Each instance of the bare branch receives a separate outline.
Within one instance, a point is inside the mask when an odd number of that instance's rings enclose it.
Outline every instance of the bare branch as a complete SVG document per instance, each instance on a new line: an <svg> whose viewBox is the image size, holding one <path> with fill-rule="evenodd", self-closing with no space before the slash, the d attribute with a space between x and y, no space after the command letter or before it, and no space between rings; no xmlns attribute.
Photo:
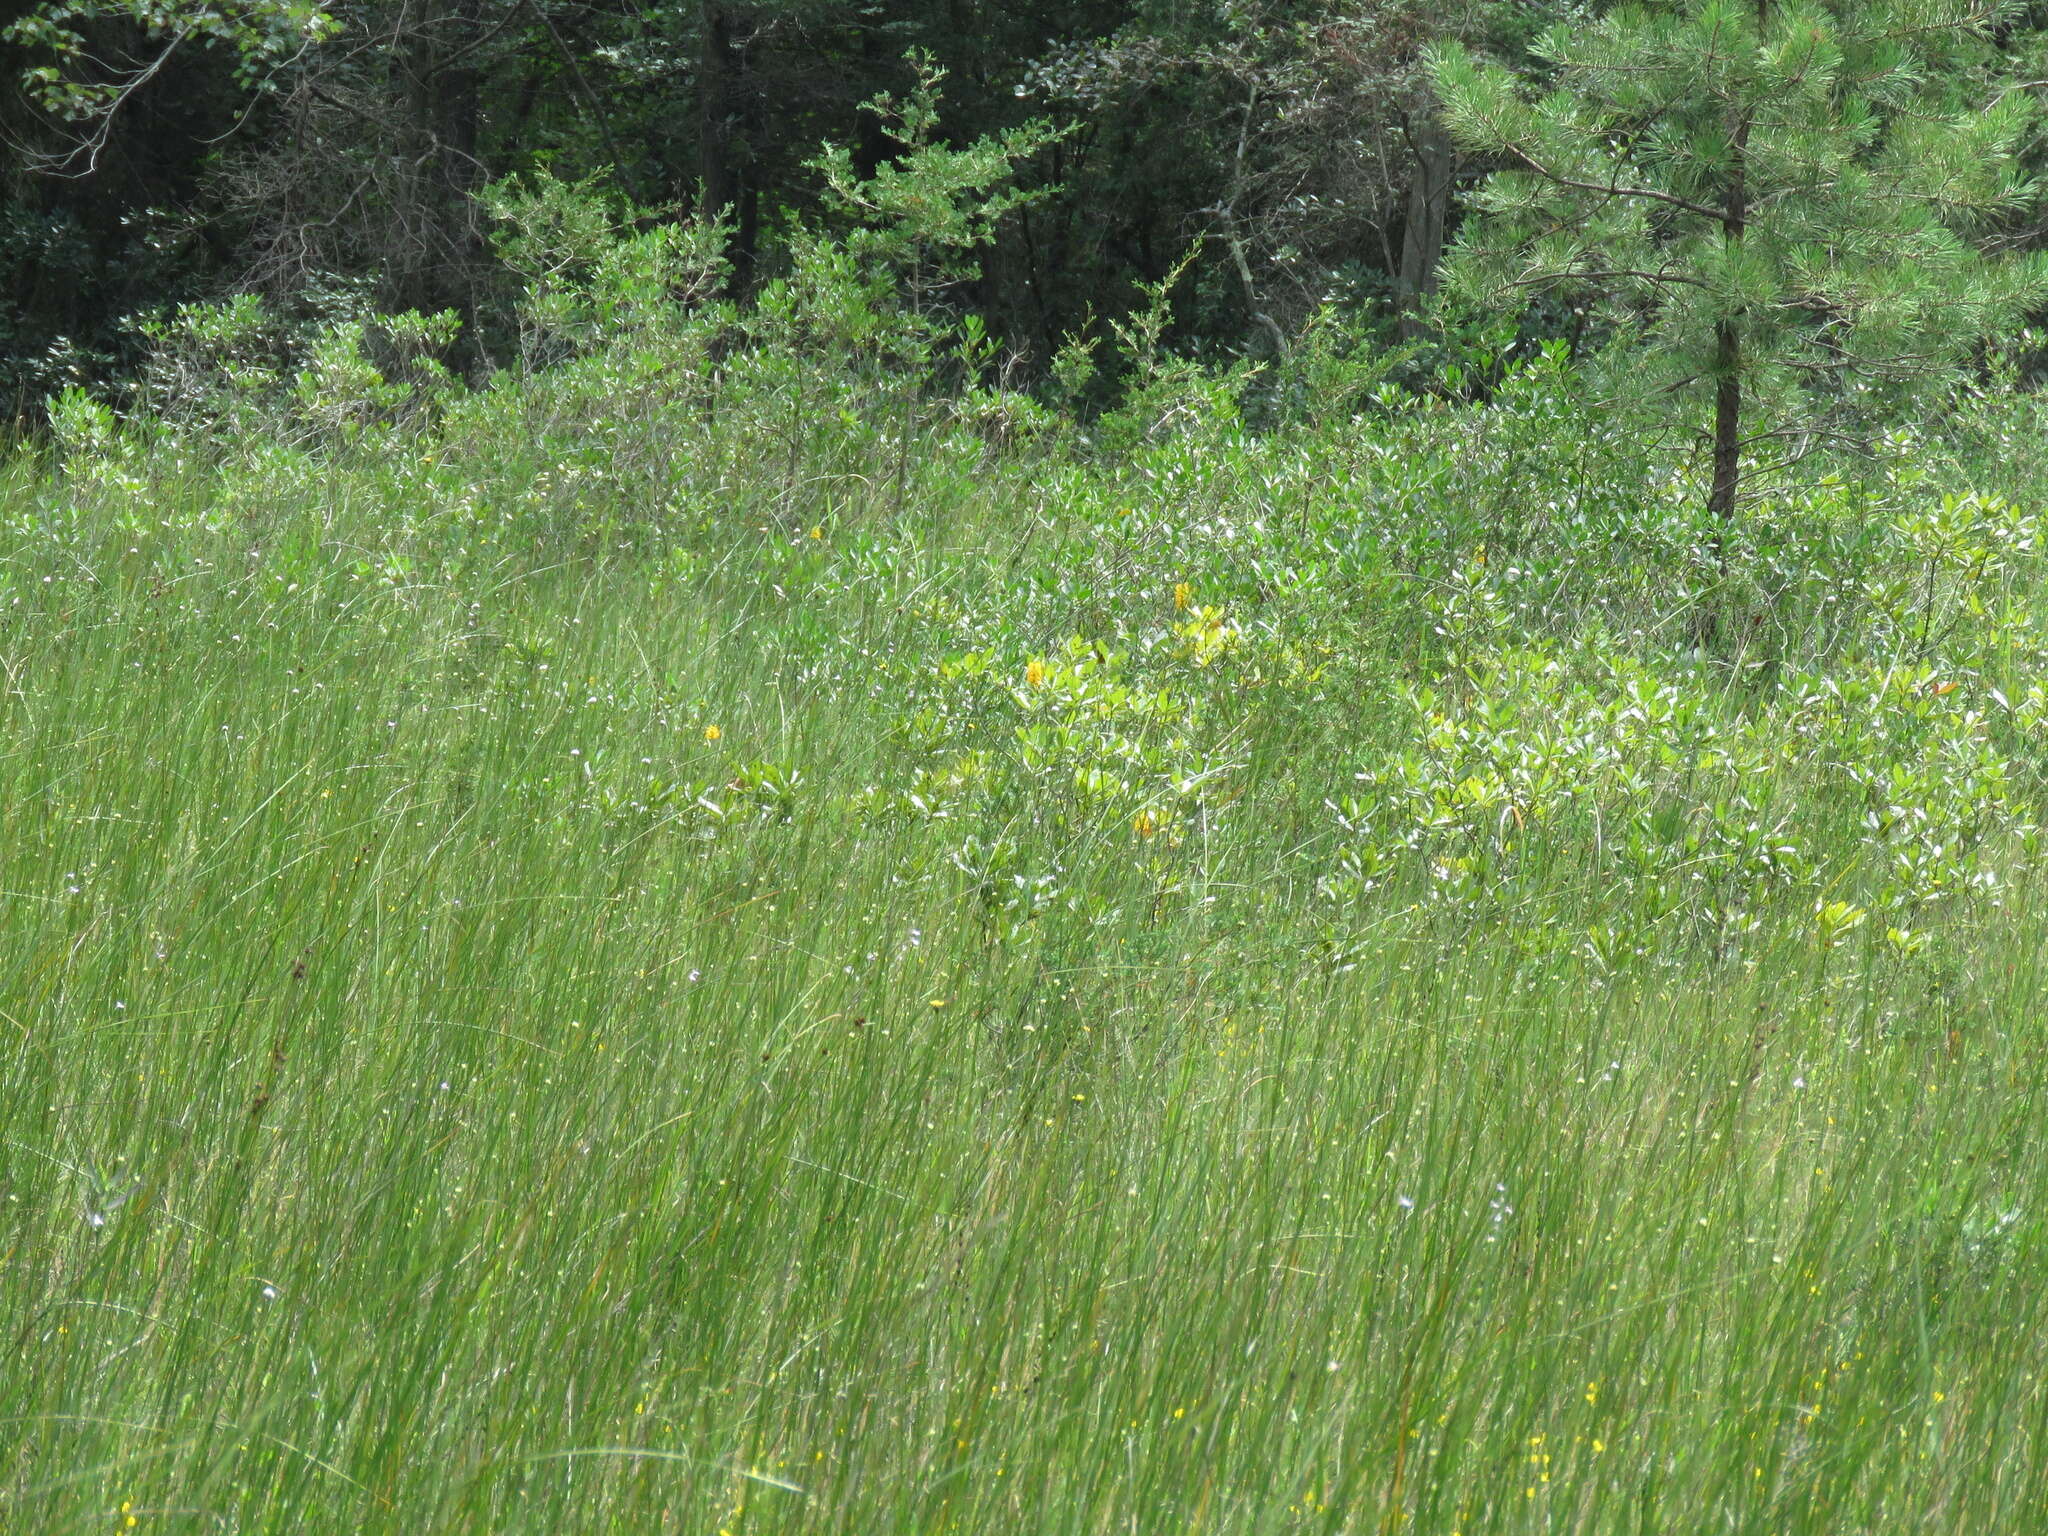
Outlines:
<svg viewBox="0 0 2048 1536"><path fill-rule="evenodd" d="M1650 272L1631 269L1603 269L1591 271L1571 270L1513 282L1510 286L1517 288L1535 288L1560 284L1575 280L1598 281L1617 279L1635 279L1658 284L1676 284L1705 289L1711 286L1702 280L1668 272Z"/></svg>
<svg viewBox="0 0 2048 1536"><path fill-rule="evenodd" d="M113 120L128 100L161 70L181 44L191 35L187 28L175 34L149 63L137 71L111 102L97 112L93 131L64 155L35 154L30 158L33 169L64 179L86 179L97 171L99 159L111 135ZM82 154L86 158L82 168L72 169Z"/></svg>
<svg viewBox="0 0 2048 1536"><path fill-rule="evenodd" d="M1603 185L1565 176L1548 168L1519 146L1509 145L1509 153L1538 175L1556 185L1612 196L1652 201L1672 206L1719 223L1725 218L1722 211L1673 194L1650 188L1624 187L1617 184Z"/></svg>

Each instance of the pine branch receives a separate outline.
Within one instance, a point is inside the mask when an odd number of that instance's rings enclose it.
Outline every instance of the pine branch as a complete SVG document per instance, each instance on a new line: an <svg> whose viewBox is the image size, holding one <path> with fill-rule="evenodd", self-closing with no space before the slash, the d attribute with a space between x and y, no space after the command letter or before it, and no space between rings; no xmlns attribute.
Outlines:
<svg viewBox="0 0 2048 1536"><path fill-rule="evenodd" d="M1668 272L1652 272L1630 269L1607 269L1591 271L1581 271L1573 269L1510 282L1509 286L1515 288L1534 288L1576 280L1597 281L1620 279L1635 279L1657 284L1675 284L1707 289L1712 285L1699 279Z"/></svg>
<svg viewBox="0 0 2048 1536"><path fill-rule="evenodd" d="M1593 192L1609 196L1648 200L1672 206L1718 223L1725 217L1721 211L1676 195L1651 188L1625 187L1616 184L1603 185L1564 176L1545 166L1520 146L1510 144L1507 151L1534 172L1555 185Z"/></svg>

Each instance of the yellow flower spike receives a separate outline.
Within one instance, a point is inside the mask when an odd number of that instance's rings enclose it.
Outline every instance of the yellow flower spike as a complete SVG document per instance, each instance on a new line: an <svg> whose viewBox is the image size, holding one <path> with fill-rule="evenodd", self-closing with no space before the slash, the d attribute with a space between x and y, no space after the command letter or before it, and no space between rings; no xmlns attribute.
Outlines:
<svg viewBox="0 0 2048 1536"><path fill-rule="evenodd" d="M1047 678L1047 669L1042 661L1034 659L1028 663L1025 672L1025 679L1028 686L1036 688L1044 685Z"/></svg>
<svg viewBox="0 0 2048 1536"><path fill-rule="evenodd" d="M718 725L712 724L705 727L704 738L707 742L715 742L722 738L722 730Z"/></svg>
<svg viewBox="0 0 2048 1536"><path fill-rule="evenodd" d="M1175 584L1173 591L1173 604L1176 611L1185 611L1191 606L1192 592L1190 584L1185 582Z"/></svg>

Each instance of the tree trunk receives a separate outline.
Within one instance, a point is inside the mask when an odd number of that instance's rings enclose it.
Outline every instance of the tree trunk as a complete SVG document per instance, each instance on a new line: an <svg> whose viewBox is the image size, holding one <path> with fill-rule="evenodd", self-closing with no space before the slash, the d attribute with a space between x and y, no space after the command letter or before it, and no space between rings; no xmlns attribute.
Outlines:
<svg viewBox="0 0 2048 1536"><path fill-rule="evenodd" d="M714 216L735 218L738 226L731 246L733 292L742 293L750 286L758 229L758 195L744 167L745 147L740 130L744 66L730 8L716 0L703 0L700 10L701 34L698 86L699 164L703 212Z"/></svg>
<svg viewBox="0 0 2048 1536"><path fill-rule="evenodd" d="M453 0L448 58L454 50L464 50L439 72L435 132L437 140L437 186L443 243L449 259L445 297L461 316L465 341L472 339L475 316L477 280L486 263L488 250L473 201L482 168L477 156L481 111L478 54L468 48L481 23L479 0Z"/></svg>
<svg viewBox="0 0 2048 1536"><path fill-rule="evenodd" d="M426 6L397 53L403 122L399 180L394 190L396 247L387 261L389 298L395 307L426 312L454 308L468 321L473 309L473 283L484 253L470 198L477 180L476 150L479 114L479 79L475 57L467 48L478 26L478 0L436 0Z"/></svg>
<svg viewBox="0 0 2048 1536"><path fill-rule="evenodd" d="M1741 339L1736 317L1730 314L1717 321L1715 336L1716 395L1712 476L1708 508L1720 530L1733 522L1740 475L1742 393L1740 372L1742 361ZM1746 118L1735 124L1731 137L1732 167L1722 209L1723 241L1729 247L1739 246L1745 237L1747 216L1746 147L1751 124Z"/></svg>
<svg viewBox="0 0 2048 1536"><path fill-rule="evenodd" d="M1714 359L1715 395L1711 481L1707 509L1711 521L1710 544L1718 573L1725 578L1728 568L1727 537L1734 524L1740 481L1743 397L1741 371L1743 359L1738 314L1726 314L1716 322ZM1735 123L1731 134L1732 166L1722 206L1722 240L1727 247L1739 246L1745 237L1747 217L1746 148L1750 125L1746 118ZM1711 604L1703 606L1696 620L1696 636L1702 649L1712 648L1719 634L1719 614Z"/></svg>
<svg viewBox="0 0 2048 1536"><path fill-rule="evenodd" d="M1712 479L1707 507L1716 524L1716 537L1734 518L1740 475L1742 389L1740 377L1740 341L1733 322L1725 320L1717 324L1715 357L1717 376L1712 456Z"/></svg>
<svg viewBox="0 0 2048 1536"><path fill-rule="evenodd" d="M1435 291L1444 242L1451 181L1455 164L1454 148L1432 108L1412 119L1409 141L1414 163L1409 185L1396 293L1400 311L1399 334L1402 341L1416 340L1428 332L1421 313L1425 301Z"/></svg>
<svg viewBox="0 0 2048 1536"><path fill-rule="evenodd" d="M700 9L701 38L698 77L698 175L704 212L718 216L728 211L734 199L734 177L731 159L730 84L731 61L730 20L725 8L715 0L705 0Z"/></svg>
<svg viewBox="0 0 2048 1536"><path fill-rule="evenodd" d="M891 141L882 115L862 109L856 113L857 123L852 154L854 173L860 181L871 179L891 153ZM877 14L859 22L859 78L865 90L886 78L888 64L887 41L881 15Z"/></svg>

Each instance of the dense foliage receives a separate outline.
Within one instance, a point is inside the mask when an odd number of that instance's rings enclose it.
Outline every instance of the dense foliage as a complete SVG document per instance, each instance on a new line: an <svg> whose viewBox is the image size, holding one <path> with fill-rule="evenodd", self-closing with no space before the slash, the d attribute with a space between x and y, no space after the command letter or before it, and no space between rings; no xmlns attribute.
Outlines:
<svg viewBox="0 0 2048 1536"><path fill-rule="evenodd" d="M825 184L813 161L825 140L846 145L851 171L870 177L896 153L860 103L913 85L915 48L951 72L943 131L957 145L1046 117L1070 129L1025 167L1026 184L1057 192L1018 210L964 301L1031 369L1043 372L1069 330L1100 329L1195 248L1195 267L1176 300L1175 336L1224 352L1281 347L1328 297L1385 317L1431 285L1457 160L1429 110L1419 51L1433 36L1463 35L1512 59L1545 16L1575 14L1573 4L1423 4L1418 0L1285 0L1193 7L1161 0L1051 0L999 7L832 0L513 0L240 0L212 7L154 0L18 0L0 10L0 125L10 149L0 187L0 409L20 416L62 385L128 377L149 346L140 328L172 303L255 290L302 320L373 310L453 308L471 322L452 360L472 374L504 360L505 292L488 258L477 194L488 183L546 168L569 181L601 174L620 194L665 216L715 210L733 221L737 290L749 292L784 269L792 221L814 213Z"/></svg>
<svg viewBox="0 0 2048 1536"><path fill-rule="evenodd" d="M503 262L524 276L506 368L479 389L436 363L453 321L349 318L285 335L253 300L189 310L160 328L130 416L74 389L0 483L0 963L12 979L0 1021L0 1500L9 1530L1211 1531L2016 1528L2046 1499L2033 1336L2045 1302L2037 867L2048 780L2040 404L1997 380L1952 383L1930 425L1831 456L1724 520L1688 437L1610 392L1611 364L1462 332L1429 363L1325 317L1281 358L1211 370L1163 346L1170 288L1057 371L1075 400L1098 367L1129 381L1114 409L1072 414L1007 387L981 318L945 303L1001 212L1017 138L945 151L913 92L885 117L935 202L824 162L825 203L744 302L718 227L646 219L544 175L491 194Z"/></svg>
<svg viewBox="0 0 2048 1536"><path fill-rule="evenodd" d="M2048 1501L2037 1335L2048 1323L2039 870L2048 804L2048 409L2031 386L2031 17L1940 0L1810 4L965 7L235 4L18 6L32 93L0 102L29 160L9 185L10 367L39 421L0 456L0 1510L10 1531L1210 1533L2025 1530ZM1665 47L1712 76L1696 95L1650 64Z"/></svg>

